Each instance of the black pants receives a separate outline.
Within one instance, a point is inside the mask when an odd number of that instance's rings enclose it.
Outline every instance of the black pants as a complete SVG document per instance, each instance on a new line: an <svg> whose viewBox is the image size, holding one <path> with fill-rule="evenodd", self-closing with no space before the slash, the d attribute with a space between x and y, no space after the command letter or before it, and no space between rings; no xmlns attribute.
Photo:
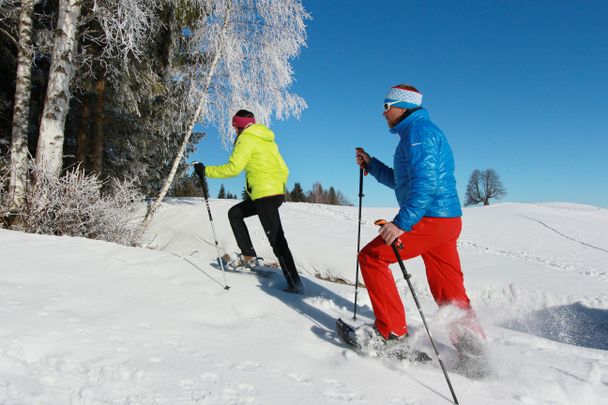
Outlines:
<svg viewBox="0 0 608 405"><path fill-rule="evenodd" d="M254 201L247 199L230 208L228 215L231 226L241 253L246 256L257 256L248 230L244 220L246 218L257 214L275 255L278 258L280 266L287 281L289 287L301 286L301 281L296 268L295 263L287 242L285 238L278 210L284 201L284 196L278 195L258 199Z"/></svg>

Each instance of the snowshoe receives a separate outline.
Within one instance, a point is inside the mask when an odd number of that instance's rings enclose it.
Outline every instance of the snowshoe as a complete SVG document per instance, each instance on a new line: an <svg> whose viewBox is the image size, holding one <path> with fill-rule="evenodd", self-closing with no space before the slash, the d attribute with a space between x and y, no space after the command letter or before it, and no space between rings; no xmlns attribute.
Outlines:
<svg viewBox="0 0 608 405"><path fill-rule="evenodd" d="M274 268L275 268L272 264L268 265L264 264L263 258L259 257L249 257L238 254L232 256L229 254L224 254L221 259L224 268L228 271L247 274L247 273L268 277L275 273Z"/></svg>
<svg viewBox="0 0 608 405"><path fill-rule="evenodd" d="M461 373L469 378L476 379L482 379L490 377L494 374L484 340L479 336L473 332L465 329L458 340L454 345L458 352L459 365L458 368Z"/></svg>
<svg viewBox="0 0 608 405"><path fill-rule="evenodd" d="M408 338L392 339L384 339L373 327L365 326L355 329L340 318L336 320L336 331L341 340L360 354L371 357L383 357L392 358L400 360L406 360L413 363L427 363L431 361L430 356L426 353L412 347L404 341Z"/></svg>

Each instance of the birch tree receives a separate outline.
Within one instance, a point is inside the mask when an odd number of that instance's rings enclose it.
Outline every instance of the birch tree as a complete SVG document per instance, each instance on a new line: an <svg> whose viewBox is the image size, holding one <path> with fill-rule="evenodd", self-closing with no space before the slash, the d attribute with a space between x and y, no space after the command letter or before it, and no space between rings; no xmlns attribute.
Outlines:
<svg viewBox="0 0 608 405"><path fill-rule="evenodd" d="M77 44L76 35L78 19L81 11L82 0L59 0L59 10L54 44L52 53L46 97L40 127L36 156L36 164L44 172L58 177L62 169L63 157L64 129L71 95L70 84L74 69L73 59Z"/></svg>
<svg viewBox="0 0 608 405"><path fill-rule="evenodd" d="M28 137L31 84L31 74L33 57L32 30L33 0L22 0L20 13L19 30L18 59L12 130L11 156L10 189L9 197L11 201L11 212L19 211L24 204L28 169Z"/></svg>
<svg viewBox="0 0 608 405"><path fill-rule="evenodd" d="M160 24L157 12L160 3L143 0L97 0L93 1L73 0L60 0L54 46L52 51L49 82L41 124L36 157L37 164L58 175L62 166L65 123L72 91L70 86L74 72L79 71L73 87L81 89L92 88L95 95L95 106L89 110L94 120L93 170L99 173L101 165L101 155L104 145L103 132L105 96L108 78L114 78L123 74L133 62L138 62L147 48L143 46L153 38ZM83 149L77 155L83 158Z"/></svg>
<svg viewBox="0 0 608 405"><path fill-rule="evenodd" d="M254 111L259 122L269 123L273 114L279 119L300 115L306 104L302 98L291 93L289 89L293 81L293 71L289 59L298 56L306 38L304 21L309 17L299 0L215 0L208 16L191 31L189 53L200 62L184 72L181 78L190 84L190 100L196 106L178 153L164 185L143 222L146 227L171 186L177 168L182 160L195 124L214 125L218 128L223 142L227 146L233 138L230 122L231 115L241 107Z"/></svg>

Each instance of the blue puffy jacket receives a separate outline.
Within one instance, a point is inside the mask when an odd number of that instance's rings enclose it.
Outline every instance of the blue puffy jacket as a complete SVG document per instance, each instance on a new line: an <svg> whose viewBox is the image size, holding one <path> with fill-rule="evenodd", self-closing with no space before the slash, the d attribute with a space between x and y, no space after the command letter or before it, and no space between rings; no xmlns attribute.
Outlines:
<svg viewBox="0 0 608 405"><path fill-rule="evenodd" d="M367 167L368 171L381 183L395 190L400 209L392 222L401 229L408 232L423 216L449 218L462 216L462 211L456 188L456 183L454 175L454 161L451 149L444 134L435 124L430 121L427 110L420 109L415 111L394 127L391 132L400 134L400 141L396 149L394 157L394 170L375 158L372 158Z"/></svg>

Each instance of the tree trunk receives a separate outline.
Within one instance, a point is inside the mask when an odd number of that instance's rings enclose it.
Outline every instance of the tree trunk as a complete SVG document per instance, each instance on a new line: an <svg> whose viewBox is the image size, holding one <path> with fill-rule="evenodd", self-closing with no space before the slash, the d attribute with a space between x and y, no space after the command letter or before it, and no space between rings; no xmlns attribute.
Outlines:
<svg viewBox="0 0 608 405"><path fill-rule="evenodd" d="M147 228L155 212L162 202L170 187L191 137L192 131L194 126L199 119L208 102L208 91L222 52L218 50L215 54L211 62L206 80L203 87L202 94L192 120L185 135L179 150L175 158L170 172L157 198L147 213L142 223L143 231ZM231 9L229 4L223 23L222 31L219 35L223 34L227 27Z"/></svg>
<svg viewBox="0 0 608 405"><path fill-rule="evenodd" d="M33 57L32 35L33 27L32 21L33 9L33 0L22 0L21 5L19 29L18 60L12 131L11 158L10 191L11 211L16 212L20 211L25 202L28 167L28 136L31 89L31 77Z"/></svg>
<svg viewBox="0 0 608 405"><path fill-rule="evenodd" d="M89 147L88 143L89 141L89 128L90 106L90 97L88 94L83 97L81 120L77 136L76 155L76 160L80 165L82 169L86 168L87 162L87 158Z"/></svg>
<svg viewBox="0 0 608 405"><path fill-rule="evenodd" d="M106 81L105 77L96 81L95 89L96 93L95 110L93 116L93 134L91 156L91 171L99 176L101 174L103 159L104 135L104 130L103 132L105 117L104 111L105 103Z"/></svg>
<svg viewBox="0 0 608 405"><path fill-rule="evenodd" d="M76 37L77 26L82 4L81 0L59 0L59 11L49 74L49 78L44 108L41 121L39 138L37 147L36 162L40 169L50 175L58 177L61 171L63 160L64 131L66 118L69 107L70 91L70 84L74 70L73 59L77 44Z"/></svg>

